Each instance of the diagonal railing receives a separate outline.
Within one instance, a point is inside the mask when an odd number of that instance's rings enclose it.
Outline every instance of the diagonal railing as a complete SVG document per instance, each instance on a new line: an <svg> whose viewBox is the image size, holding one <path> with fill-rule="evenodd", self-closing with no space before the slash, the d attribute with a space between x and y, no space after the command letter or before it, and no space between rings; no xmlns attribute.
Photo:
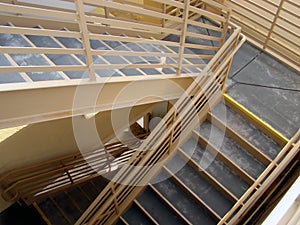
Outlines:
<svg viewBox="0 0 300 225"><path fill-rule="evenodd" d="M0 175L0 179L1 195L4 200L11 202L19 201L21 199L28 205L29 205L54 193L61 191L105 174L115 171L125 164L141 143L142 141L148 134L143 134L138 136L142 140L131 139L109 143L105 144L103 148L82 154L81 152L70 154L32 165L18 168L11 170Z"/></svg>
<svg viewBox="0 0 300 225"><path fill-rule="evenodd" d="M223 224L238 224L243 218L246 213L259 199L268 189L274 182L295 157L299 154L300 148L300 128L295 134L289 141L282 149L276 157L268 166L264 171L231 209L222 219L218 224L222 225Z"/></svg>
<svg viewBox="0 0 300 225"><path fill-rule="evenodd" d="M142 4L129 4L130 1L80 0L68 0L69 4L74 6L73 10L44 6L40 4L27 3L15 1L0 0L0 27L0 34L23 39L22 43L17 42L13 45L0 45L0 51L9 63L4 65L0 65L0 74L18 73L24 81L33 83L37 87L36 78L33 78L32 73L40 73L40 77L45 73L57 73L63 81L57 81L56 86L63 85L75 79L84 79L94 81L104 76L102 70L117 70L123 76L127 76L120 70L125 69L138 69L143 76L148 75L142 71L149 68L158 69L171 69L175 75L181 75L181 70L185 69L191 73L192 69L200 71L208 64L200 59L210 60L221 45L227 30L227 26L231 11L226 6L222 6L222 15L218 15L197 7L194 3L188 5L189 9L186 17L164 13L161 8L147 7ZM153 45L154 50L156 45L164 45L178 50L172 53L164 51L135 51L131 49L121 48L113 49L105 43L112 41L127 45L136 44L142 48L147 45ZM153 40L148 38L153 37L159 38L167 36L171 34L181 36L182 41L188 38L204 39L215 44L213 45L204 45L190 43L161 40ZM125 14L134 14L137 19L132 19L115 16L110 16L92 13L85 10L86 7L93 7ZM40 63L18 63L14 55L30 55L44 58ZM154 0L159 4L164 4L185 12L185 4L179 1L165 0ZM217 34L213 36L185 30L180 28L192 25L200 29L206 29ZM142 59L140 63L132 63L124 57L151 57L157 61L156 63L149 63ZM63 45L57 45L59 39L71 40L75 39L81 43L75 47L67 47ZM102 64L103 56L110 57L117 56L123 58L123 63L106 63ZM217 24L208 24L190 19L191 15L198 15L214 21ZM160 24L142 21L143 17L151 20L168 21L178 26L172 27L164 26ZM41 45L33 41L38 37L56 42L55 46ZM53 55L60 57L69 56L74 63L66 63L53 61ZM191 51L196 50L206 52L198 56L181 50L188 47ZM217 8L221 5L212 0L205 0L201 4L207 4ZM76 78L69 75L73 70L83 75ZM92 43L102 43L103 48L92 48ZM198 59L199 63L187 64L187 59ZM169 58L165 63L159 63L162 57ZM165 75L157 72L154 76ZM47 80L46 76L38 81Z"/></svg>
<svg viewBox="0 0 300 225"><path fill-rule="evenodd" d="M210 108L216 104L220 99L224 90L225 83L233 56L245 40L245 37L240 34L240 28L236 27L232 27L229 37L213 58L200 74L153 131L127 163L121 169L80 218L76 224L113 224L120 215L128 208L131 203L143 190L145 185L154 177L164 164L167 159L176 152L177 147L183 142L198 123L205 118ZM240 37L244 38L239 42Z"/></svg>

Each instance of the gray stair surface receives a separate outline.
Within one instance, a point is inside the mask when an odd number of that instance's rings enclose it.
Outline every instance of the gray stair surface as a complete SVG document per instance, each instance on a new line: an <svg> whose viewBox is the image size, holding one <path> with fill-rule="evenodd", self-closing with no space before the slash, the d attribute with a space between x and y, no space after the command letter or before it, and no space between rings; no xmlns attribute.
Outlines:
<svg viewBox="0 0 300 225"><path fill-rule="evenodd" d="M38 203L40 208L51 223L53 225L57 225L74 224L93 201L107 184L106 180L100 177L91 180L80 185L69 189L47 198Z"/></svg>
<svg viewBox="0 0 300 225"><path fill-rule="evenodd" d="M232 139L221 130L206 120L199 126L195 128L191 136L177 151L174 157L163 167L161 171L147 188L145 192L136 199L143 205L145 210L160 224L177 224L174 218L190 224L216 224L233 206L265 169L268 166L262 162ZM249 142L261 152L273 159L278 153L281 148L270 138L264 134L234 111L220 102L210 113L216 117L239 135L239 138ZM209 147L203 143L210 143Z"/></svg>

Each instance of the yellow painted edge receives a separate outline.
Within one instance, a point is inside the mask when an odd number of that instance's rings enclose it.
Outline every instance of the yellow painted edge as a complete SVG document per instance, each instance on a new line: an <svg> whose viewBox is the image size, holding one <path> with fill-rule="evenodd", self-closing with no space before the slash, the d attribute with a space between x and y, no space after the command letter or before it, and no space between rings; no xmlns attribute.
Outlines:
<svg viewBox="0 0 300 225"><path fill-rule="evenodd" d="M53 225L51 223L44 213L40 208L36 202L34 202L33 205L38 212L42 218L46 223L48 225Z"/></svg>
<svg viewBox="0 0 300 225"><path fill-rule="evenodd" d="M233 105L244 113L251 118L257 123L261 125L262 126L276 137L280 142L284 143L283 146L289 142L289 139L287 138L282 134L274 128L271 125L264 121L253 113L247 109L243 106L228 95L229 94L224 93L223 95L226 101L230 102ZM173 50L168 47L164 45L163 45L165 48L174 53L175 53ZM152 36L151 39L155 40L154 36L153 38Z"/></svg>
<svg viewBox="0 0 300 225"><path fill-rule="evenodd" d="M229 102L244 113L256 122L262 126L276 137L280 142L284 143L284 145L288 143L289 141L289 139L287 138L282 134L274 128L271 125L264 121L253 113L251 112L243 106L228 95L229 94L224 93L223 95L225 100Z"/></svg>

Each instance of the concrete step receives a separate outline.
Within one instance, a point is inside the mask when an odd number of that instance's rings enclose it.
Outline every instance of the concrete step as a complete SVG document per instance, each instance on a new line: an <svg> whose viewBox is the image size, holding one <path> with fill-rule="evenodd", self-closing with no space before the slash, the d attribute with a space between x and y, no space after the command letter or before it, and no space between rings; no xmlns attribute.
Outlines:
<svg viewBox="0 0 300 225"><path fill-rule="evenodd" d="M0 84L5 83L16 83L25 82L25 79L18 73L1 73L0 76ZM5 66L12 66L12 65L4 55L5 54L0 54L0 65Z"/></svg>
<svg viewBox="0 0 300 225"><path fill-rule="evenodd" d="M49 221L54 225L74 224L79 218L82 214L94 200L105 186L106 186L107 182L105 179L99 177L82 184L60 193L49 197L42 201L38 203L38 205Z"/></svg>
<svg viewBox="0 0 300 225"><path fill-rule="evenodd" d="M59 209L55 203L50 199L52 198L47 198L46 200L40 203L39 204L40 209L42 210L45 215L52 225L69 225L68 221L67 220L64 216L59 210Z"/></svg>
<svg viewBox="0 0 300 225"><path fill-rule="evenodd" d="M266 167L252 155L240 146L234 141L226 136L223 132L213 125L206 120L200 127L195 130L207 140L211 143L214 143L214 145L218 145L215 143L220 143L219 146L217 146L221 153L225 155L234 163L242 169L253 178L257 178L263 171Z"/></svg>
<svg viewBox="0 0 300 225"><path fill-rule="evenodd" d="M174 179L176 175L172 176L172 177L162 181L154 185L163 196L168 199L177 210L181 212L184 217L189 220L192 224L196 224L200 221L206 224L215 224L216 222L206 211L191 195L188 190L178 184L178 180Z"/></svg>
<svg viewBox="0 0 300 225"><path fill-rule="evenodd" d="M238 174L233 171L225 164L212 153L201 146L196 138L192 137L192 138L188 140L185 144L181 146L182 150L190 156L197 164L201 166L202 169L206 171L215 179L232 193L237 197L239 197L249 188L249 184L242 179Z"/></svg>
<svg viewBox="0 0 300 225"><path fill-rule="evenodd" d="M61 43L54 38L44 36L28 35L27 36L27 37L34 45L38 47L57 48L62 48L63 46ZM80 59L71 55L65 54L46 54L47 57L56 65L81 65ZM64 73L71 79L77 79L85 77L87 77L87 74L83 71L65 71ZM37 27L37 29L42 29L39 27Z"/></svg>
<svg viewBox="0 0 300 225"><path fill-rule="evenodd" d="M9 57L11 57L14 62L19 66L38 66L49 65L49 62L40 54L10 54ZM32 47L31 43L28 42L31 40L26 40L26 36L19 35L15 34L0 34L0 46L23 47ZM26 73L29 78L34 81L53 80L59 80L63 79L59 73L54 71L55 72L44 72L41 77L41 74L37 72L28 72ZM3 82L3 83L14 82L20 82L20 78L15 74L14 76L16 80L11 77L10 78L9 77L7 82ZM7 64L7 60L2 59L1 61L0 61L2 66L3 65L2 63ZM1 77L5 76L2 73ZM11 25L6 25L9 26Z"/></svg>
<svg viewBox="0 0 300 225"><path fill-rule="evenodd" d="M137 200L150 215L160 224L172 225L176 224L180 225L181 224L185 224L183 220L173 212L171 208L150 188L148 187L141 196L138 197Z"/></svg>
<svg viewBox="0 0 300 225"><path fill-rule="evenodd" d="M155 224L155 222L154 224L148 216L147 218L147 216L139 206L138 204L134 202L132 205L122 216L127 223L131 225L142 225L140 224L147 225L151 225Z"/></svg>
<svg viewBox="0 0 300 225"><path fill-rule="evenodd" d="M222 122L235 131L245 139L255 146L255 147L260 148L258 149L273 160L281 149L281 147L270 138L261 131L244 119L242 116L235 112L223 103L219 103L212 111L212 114L222 121Z"/></svg>
<svg viewBox="0 0 300 225"><path fill-rule="evenodd" d="M225 215L230 209L234 203L227 198L212 184L205 179L201 174L186 162L180 155L176 155L167 165L167 167L177 178L202 200L205 205L206 205L218 215L221 217ZM178 172L177 166L180 165L184 165Z"/></svg>

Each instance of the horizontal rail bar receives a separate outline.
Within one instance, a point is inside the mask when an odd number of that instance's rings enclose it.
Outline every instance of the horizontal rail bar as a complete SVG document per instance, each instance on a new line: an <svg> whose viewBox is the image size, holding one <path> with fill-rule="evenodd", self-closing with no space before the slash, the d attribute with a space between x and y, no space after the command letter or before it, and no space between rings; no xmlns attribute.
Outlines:
<svg viewBox="0 0 300 225"><path fill-rule="evenodd" d="M84 54L84 50L82 49L61 48L51 48L33 47L2 47L1 45L0 50L1 53L16 54ZM0 67L1 69L1 65Z"/></svg>
<svg viewBox="0 0 300 225"><path fill-rule="evenodd" d="M232 208L222 219L218 224L225 224L229 218L231 223L236 223L236 222L246 210L249 210L249 206L259 199L259 198L275 180L286 167L291 160L299 153L300 145L300 140L293 146L294 143L299 139L300 135L300 128L296 133L287 143L272 162L256 180L253 184L244 194L239 200ZM240 210L231 218L230 218L236 211L243 202L245 206ZM257 187L262 183L262 184L258 189ZM290 150L291 146L293 148Z"/></svg>
<svg viewBox="0 0 300 225"><path fill-rule="evenodd" d="M44 72L63 71L83 71L87 70L87 66L81 65L70 65L72 66L65 65L61 66L63 65L52 66L49 65L45 66L19 66L15 67L11 66L0 66L1 73L5 73L22 72Z"/></svg>
<svg viewBox="0 0 300 225"><path fill-rule="evenodd" d="M46 17L52 17L56 18L72 20L76 20L77 18L75 13L64 12L55 10L46 9L31 7L16 5L7 4L3 3L0 3L1 12L2 11L13 13L26 14L39 16Z"/></svg>
<svg viewBox="0 0 300 225"><path fill-rule="evenodd" d="M1 26L0 27L0 33L13 34L31 35L44 36L66 37L75 38L81 38L81 36L79 32L67 31L69 32L56 30L43 29L29 28L19 27Z"/></svg>

